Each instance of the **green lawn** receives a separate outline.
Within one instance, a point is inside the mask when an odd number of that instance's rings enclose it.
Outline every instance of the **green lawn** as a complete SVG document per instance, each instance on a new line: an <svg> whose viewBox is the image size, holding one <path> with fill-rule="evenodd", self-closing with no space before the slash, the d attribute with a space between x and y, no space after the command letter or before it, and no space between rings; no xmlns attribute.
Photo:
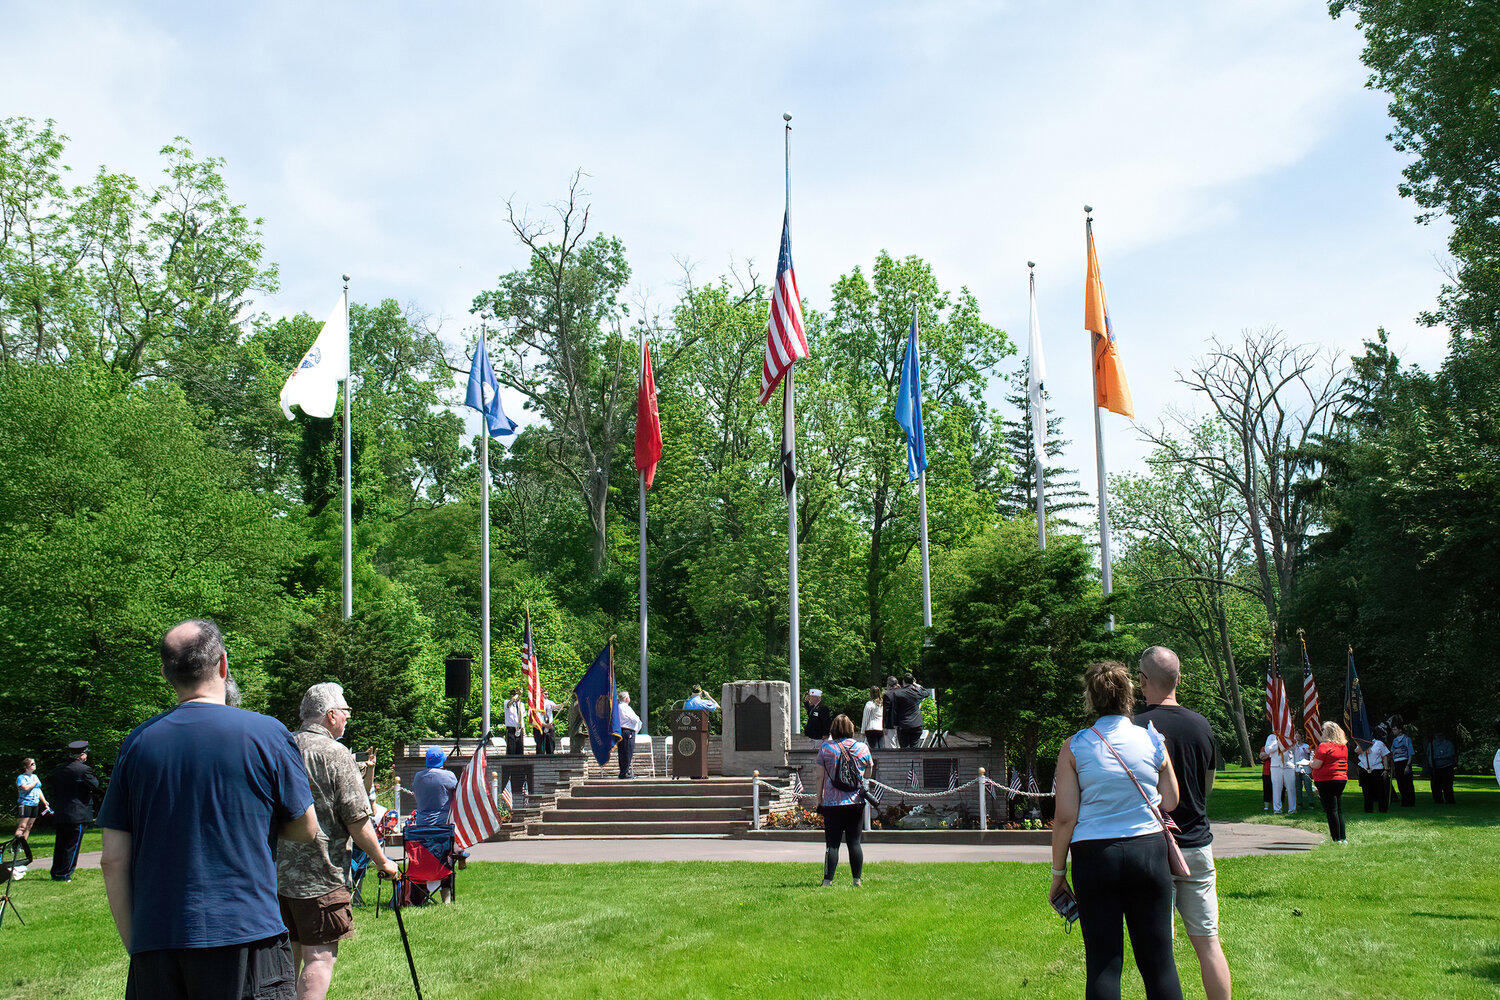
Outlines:
<svg viewBox="0 0 1500 1000"><path fill-rule="evenodd" d="M1048 874L1038 864L881 864L868 867L864 887L818 888L820 849L809 844L807 864L724 864L474 865L462 878L458 905L407 911L408 925L425 995L439 1000L527 997L848 997L872 992L903 998L1081 996L1082 937L1064 934L1044 902ZM1352 796L1348 847L1325 844L1308 854L1222 860L1220 886L1225 945L1240 998L1463 998L1500 996L1500 791L1493 781L1460 780L1459 805L1438 809L1425 797L1416 809L1366 818ZM70 886L27 878L15 891L28 923L0 928L0 997L114 998L123 994L125 957L112 931L97 871L82 871ZM412 996L394 920L367 908L357 915L358 934L343 946L331 996L347 999ZM1262 820L1258 772L1234 771L1219 780L1212 804L1219 819ZM1202 996L1191 949L1181 937L1177 955L1187 996ZM1321 814L1315 808L1289 822L1320 830ZM1141 996L1139 985L1127 968L1126 996Z"/></svg>

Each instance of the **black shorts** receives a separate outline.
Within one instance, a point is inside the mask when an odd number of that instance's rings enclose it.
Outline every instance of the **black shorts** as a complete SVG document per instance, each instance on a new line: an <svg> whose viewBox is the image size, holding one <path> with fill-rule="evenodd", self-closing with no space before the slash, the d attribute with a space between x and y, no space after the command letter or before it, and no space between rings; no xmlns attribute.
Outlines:
<svg viewBox="0 0 1500 1000"><path fill-rule="evenodd" d="M18 819L36 818L40 816L42 807L39 804L19 806Z"/></svg>
<svg viewBox="0 0 1500 1000"><path fill-rule="evenodd" d="M189 1000L200 997L212 997L224 1000L296 1000L296 983L288 934L283 934L244 944L222 947L149 951L131 955L125 995L126 1000Z"/></svg>

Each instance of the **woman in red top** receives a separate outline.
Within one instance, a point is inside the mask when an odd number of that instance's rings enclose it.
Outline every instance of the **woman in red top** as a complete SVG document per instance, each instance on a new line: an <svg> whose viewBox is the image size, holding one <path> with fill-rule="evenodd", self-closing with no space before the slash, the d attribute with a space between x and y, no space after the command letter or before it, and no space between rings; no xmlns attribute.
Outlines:
<svg viewBox="0 0 1500 1000"><path fill-rule="evenodd" d="M1323 805L1328 821L1331 839L1340 844L1346 843L1346 831L1341 809L1341 798L1347 782L1348 753L1347 740L1340 726L1331 721L1323 724L1321 731L1321 741L1314 752L1311 776Z"/></svg>

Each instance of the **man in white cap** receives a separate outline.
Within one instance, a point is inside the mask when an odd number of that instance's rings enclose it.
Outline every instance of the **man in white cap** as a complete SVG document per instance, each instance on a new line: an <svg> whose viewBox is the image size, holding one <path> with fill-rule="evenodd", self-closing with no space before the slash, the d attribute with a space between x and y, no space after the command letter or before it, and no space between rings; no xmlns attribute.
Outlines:
<svg viewBox="0 0 1500 1000"><path fill-rule="evenodd" d="M822 703L822 691L815 688L810 690L805 701L807 716L804 733L808 738L821 741L828 739L831 719L828 707Z"/></svg>

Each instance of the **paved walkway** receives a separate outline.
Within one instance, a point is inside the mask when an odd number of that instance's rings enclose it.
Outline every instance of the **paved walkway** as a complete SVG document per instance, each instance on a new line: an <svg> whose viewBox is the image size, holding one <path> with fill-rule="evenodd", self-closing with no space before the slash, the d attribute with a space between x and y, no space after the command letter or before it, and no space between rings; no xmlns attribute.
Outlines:
<svg viewBox="0 0 1500 1000"><path fill-rule="evenodd" d="M821 857L821 844L814 842L726 839L713 840L657 838L609 840L557 838L539 838L484 844L470 849L472 860L523 863L568 863L646 861L711 861L802 862ZM867 862L958 862L999 861L1050 862L1050 849L1043 845L1012 846L869 843L864 847ZM1305 852L1325 840L1321 834L1272 824L1222 823L1214 825L1216 858ZM79 868L98 868L99 853L93 852L79 855Z"/></svg>

